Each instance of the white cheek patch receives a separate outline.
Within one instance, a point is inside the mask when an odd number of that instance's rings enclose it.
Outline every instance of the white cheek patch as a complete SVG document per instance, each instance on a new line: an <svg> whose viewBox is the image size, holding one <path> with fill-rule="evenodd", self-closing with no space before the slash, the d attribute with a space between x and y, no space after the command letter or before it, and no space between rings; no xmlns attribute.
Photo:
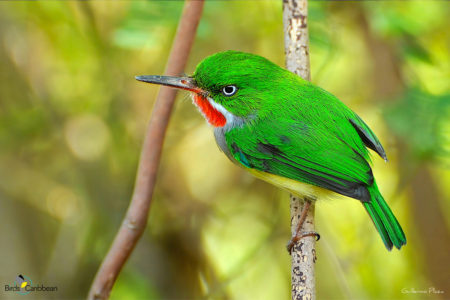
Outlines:
<svg viewBox="0 0 450 300"><path fill-rule="evenodd" d="M212 98L208 97L207 98L208 100L212 107L213 107L218 111L226 118L226 122L227 126L231 126L234 122L235 120L235 116L227 110L220 104L216 103Z"/></svg>

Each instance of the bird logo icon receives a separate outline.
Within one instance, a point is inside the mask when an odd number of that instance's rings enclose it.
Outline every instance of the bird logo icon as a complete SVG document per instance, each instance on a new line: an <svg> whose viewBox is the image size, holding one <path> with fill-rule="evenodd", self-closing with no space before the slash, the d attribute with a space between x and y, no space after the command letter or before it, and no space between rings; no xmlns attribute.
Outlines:
<svg viewBox="0 0 450 300"><path fill-rule="evenodd" d="M31 286L32 282L30 278L21 274L20 274L16 277L15 284L15 285L19 287L20 289L21 290L17 292L20 294L27 294L31 291L27 291L26 287L29 286Z"/></svg>
<svg viewBox="0 0 450 300"><path fill-rule="evenodd" d="M21 289L24 289L27 285L28 283L23 276L23 274L22 276L21 274L17 276L16 281L19 285Z"/></svg>

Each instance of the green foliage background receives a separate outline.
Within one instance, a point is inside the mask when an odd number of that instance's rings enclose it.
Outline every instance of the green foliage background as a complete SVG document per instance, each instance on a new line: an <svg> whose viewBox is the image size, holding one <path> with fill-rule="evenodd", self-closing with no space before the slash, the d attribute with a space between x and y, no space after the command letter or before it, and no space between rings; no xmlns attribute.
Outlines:
<svg viewBox="0 0 450 300"><path fill-rule="evenodd" d="M33 2L1 1L0 9L0 285L11 284L19 272L31 278L34 283L58 286L58 292L34 294L35 299L80 299L85 297L92 279L120 224L131 195L141 143L158 87L135 82L134 75L162 74L183 5L182 1L39 1ZM323 238L318 244L317 283L319 299L436 299L449 297L450 162L449 157L450 120L449 51L450 5L445 1L355 2L311 1L310 6L311 67L313 81L336 95L370 124L385 146L390 162L386 164L374 155L374 170L380 188L405 230L409 244L400 251L387 252L364 210L357 201L349 199L326 200L317 204L317 228ZM147 230L119 278L111 299L288 299L290 295L290 259L284 245L290 237L288 194L258 180L231 164L216 146L211 131L185 94L180 92L169 128ZM281 1L207 1L186 73L191 73L200 60L215 52L231 49L257 53L283 66L284 54ZM1 297L14 299L22 296L4 292L2 287Z"/></svg>

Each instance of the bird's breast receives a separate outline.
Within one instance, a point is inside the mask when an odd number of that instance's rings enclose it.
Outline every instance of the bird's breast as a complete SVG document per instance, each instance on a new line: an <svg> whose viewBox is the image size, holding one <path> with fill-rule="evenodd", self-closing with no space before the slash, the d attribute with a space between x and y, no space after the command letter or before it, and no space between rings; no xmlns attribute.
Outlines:
<svg viewBox="0 0 450 300"><path fill-rule="evenodd" d="M226 155L232 162L237 163L233 157L228 147L227 142L225 136L225 131L224 127L216 127L214 130L214 134L216 142L221 151L225 153Z"/></svg>

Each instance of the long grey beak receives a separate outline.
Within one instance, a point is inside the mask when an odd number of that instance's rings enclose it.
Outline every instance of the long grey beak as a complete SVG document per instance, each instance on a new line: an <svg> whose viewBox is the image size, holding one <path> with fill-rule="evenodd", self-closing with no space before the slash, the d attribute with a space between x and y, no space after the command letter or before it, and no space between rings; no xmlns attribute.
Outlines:
<svg viewBox="0 0 450 300"><path fill-rule="evenodd" d="M143 75L141 76L136 76L135 79L139 81L150 83L163 85L167 86L186 90L198 93L201 93L202 91L196 84L194 79L189 77L177 77L171 76L149 75Z"/></svg>

